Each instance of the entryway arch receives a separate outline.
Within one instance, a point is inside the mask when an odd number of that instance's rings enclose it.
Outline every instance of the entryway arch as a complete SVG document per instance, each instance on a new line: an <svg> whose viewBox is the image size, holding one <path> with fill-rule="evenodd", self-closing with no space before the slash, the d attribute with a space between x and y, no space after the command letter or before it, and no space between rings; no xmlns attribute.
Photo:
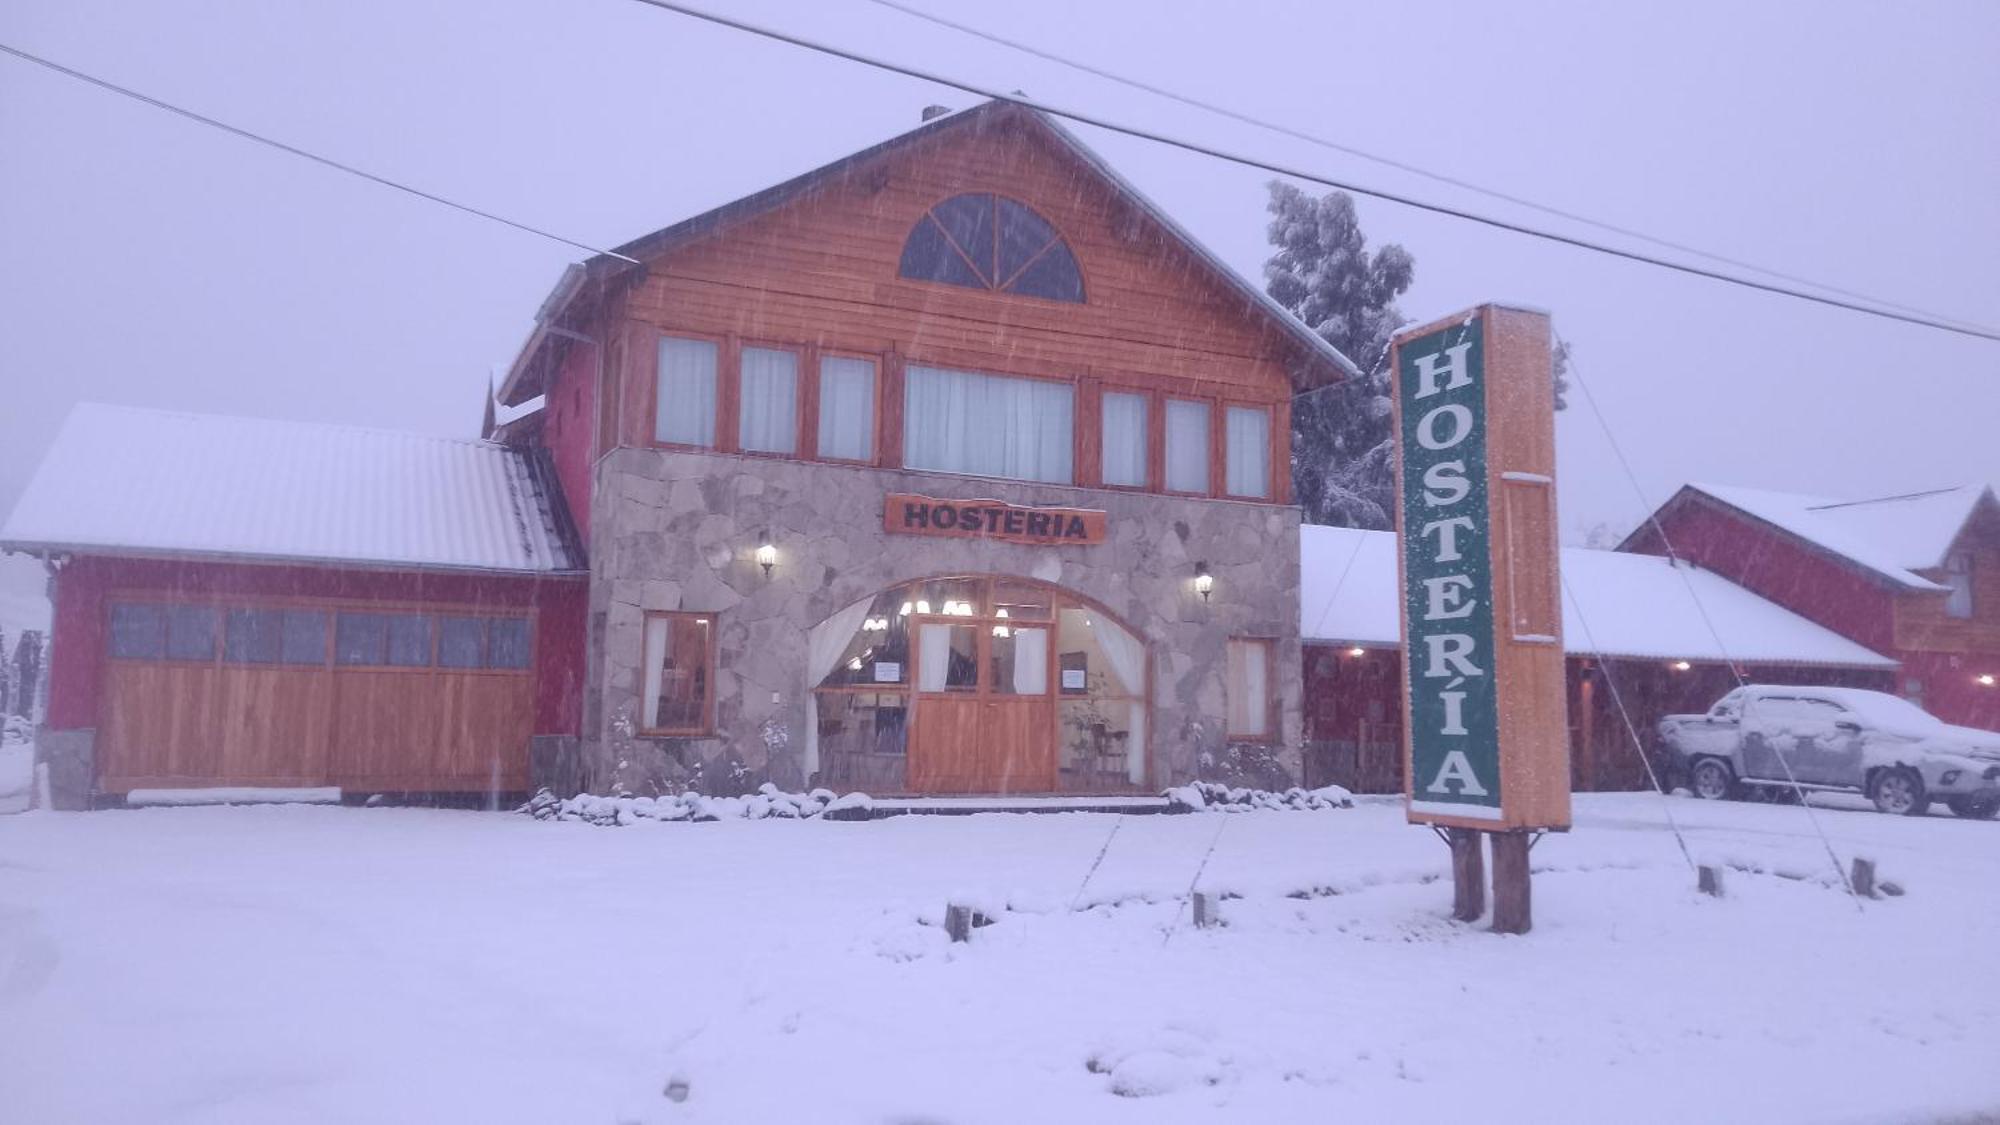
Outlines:
<svg viewBox="0 0 2000 1125"><path fill-rule="evenodd" d="M911 580L851 604L809 632L808 672L811 695L804 771L820 785L880 793L1127 793L1145 791L1151 780L1147 717L1150 711L1148 650L1142 636L1096 602L1060 586L1010 575L955 574Z"/></svg>

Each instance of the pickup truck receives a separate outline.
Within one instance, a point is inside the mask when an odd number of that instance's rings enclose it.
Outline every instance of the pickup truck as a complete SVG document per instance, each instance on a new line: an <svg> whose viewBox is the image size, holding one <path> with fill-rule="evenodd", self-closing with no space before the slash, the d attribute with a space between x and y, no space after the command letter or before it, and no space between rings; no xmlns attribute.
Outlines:
<svg viewBox="0 0 2000 1125"><path fill-rule="evenodd" d="M1904 699L1884 693L1851 688L1746 685L1727 694L1702 715L1667 715L1657 730L1696 797L1715 800L1740 796L1750 789L1769 788L1858 792L1870 798L1881 812L1923 816L1933 801L1941 801L1962 818L1989 819L2000 813L2000 733L1948 725Z"/></svg>

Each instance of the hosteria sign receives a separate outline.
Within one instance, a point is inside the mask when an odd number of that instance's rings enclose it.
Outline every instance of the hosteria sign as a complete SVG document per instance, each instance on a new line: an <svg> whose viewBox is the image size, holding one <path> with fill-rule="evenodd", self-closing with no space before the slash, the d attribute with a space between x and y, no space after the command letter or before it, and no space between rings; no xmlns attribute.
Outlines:
<svg viewBox="0 0 2000 1125"><path fill-rule="evenodd" d="M1406 662L1407 784L1411 819L1481 828L1567 827L1568 776L1553 497L1553 400L1546 314L1484 306L1470 314L1399 337L1395 349L1402 598Z"/></svg>
<svg viewBox="0 0 2000 1125"><path fill-rule="evenodd" d="M905 494L890 494L885 502L884 530L894 533L987 538L1021 543L1049 545L1094 545L1103 543L1106 535L1106 513L1101 510L1029 507L996 500L952 500Z"/></svg>

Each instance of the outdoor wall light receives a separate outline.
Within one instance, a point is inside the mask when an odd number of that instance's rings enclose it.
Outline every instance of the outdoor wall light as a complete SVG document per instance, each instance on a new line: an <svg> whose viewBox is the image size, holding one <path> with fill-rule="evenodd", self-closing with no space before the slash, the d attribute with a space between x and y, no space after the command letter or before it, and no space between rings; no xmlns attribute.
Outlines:
<svg viewBox="0 0 2000 1125"><path fill-rule="evenodd" d="M1691 669L1691 663L1686 660L1680 660L1672 663L1672 667L1677 671L1685 672Z"/></svg>
<svg viewBox="0 0 2000 1125"><path fill-rule="evenodd" d="M1209 600L1213 588L1214 580L1207 563L1203 562L1197 562L1195 570L1194 586L1196 590L1203 598L1205 602Z"/></svg>
<svg viewBox="0 0 2000 1125"><path fill-rule="evenodd" d="M1359 646L1356 646L1349 649L1348 654L1352 657L1360 657L1365 655L1365 649Z"/></svg>
<svg viewBox="0 0 2000 1125"><path fill-rule="evenodd" d="M1995 686L1996 678L1992 673L1986 673L1976 677L1976 682L1982 686L1990 687Z"/></svg>
<svg viewBox="0 0 2000 1125"><path fill-rule="evenodd" d="M777 558L775 546L771 542L767 531L762 537L760 543L755 552L755 560L762 567L765 577L769 580Z"/></svg>

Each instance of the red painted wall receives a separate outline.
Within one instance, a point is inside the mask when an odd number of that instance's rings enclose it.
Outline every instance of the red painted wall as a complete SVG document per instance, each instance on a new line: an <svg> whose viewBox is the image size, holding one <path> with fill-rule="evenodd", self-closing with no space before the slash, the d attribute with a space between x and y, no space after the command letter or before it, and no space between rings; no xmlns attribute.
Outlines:
<svg viewBox="0 0 2000 1125"><path fill-rule="evenodd" d="M597 356L599 345L572 342L545 400L541 442L550 452L568 509L583 543L589 543L590 504L597 391Z"/></svg>
<svg viewBox="0 0 2000 1125"><path fill-rule="evenodd" d="M1895 594L1891 589L1846 564L1799 544L1783 534L1757 525L1744 518L1698 504L1671 502L1659 517L1678 556L1701 565L1833 631L1885 655L1894 655L1893 607ZM1658 533L1649 525L1637 532L1625 550L1665 556Z"/></svg>
<svg viewBox="0 0 2000 1125"><path fill-rule="evenodd" d="M114 592L168 592L197 597L213 594L418 601L480 606L536 608L535 734L577 734L582 690L587 584L579 578L536 578L357 570L300 566L275 566L86 556L74 559L58 576L52 630L48 724L55 729L91 728L97 724L106 597Z"/></svg>
<svg viewBox="0 0 2000 1125"><path fill-rule="evenodd" d="M1904 666L1900 679L1921 681L1923 685L1922 704L1928 712L1949 723L2000 732L2000 685L1990 686L1977 683L1977 676L1990 673L2000 680L2000 654L1983 653L1965 654L1918 651L1899 653Z"/></svg>

